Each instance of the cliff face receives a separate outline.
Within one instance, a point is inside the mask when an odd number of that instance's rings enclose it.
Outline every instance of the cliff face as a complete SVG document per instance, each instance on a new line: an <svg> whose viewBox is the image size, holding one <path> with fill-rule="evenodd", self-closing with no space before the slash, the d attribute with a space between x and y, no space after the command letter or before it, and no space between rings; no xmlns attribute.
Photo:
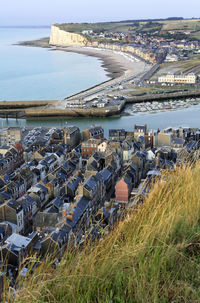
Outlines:
<svg viewBox="0 0 200 303"><path fill-rule="evenodd" d="M88 42L87 38L80 34L73 33L67 32L63 30L59 29L60 28L52 24L51 30L51 34L49 43L53 45L72 46L84 46L88 44Z"/></svg>

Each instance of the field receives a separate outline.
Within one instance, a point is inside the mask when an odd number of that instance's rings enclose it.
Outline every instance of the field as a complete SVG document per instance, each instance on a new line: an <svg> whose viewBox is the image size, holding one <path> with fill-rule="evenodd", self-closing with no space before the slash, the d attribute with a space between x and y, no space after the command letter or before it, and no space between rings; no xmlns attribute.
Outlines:
<svg viewBox="0 0 200 303"><path fill-rule="evenodd" d="M67 252L57 270L53 270L50 265L42 265L35 273L33 277L19 283L19 291L16 295L16 302L25 303L30 302L45 303L49 302L56 303L60 302L65 303L112 303L166 303L170 302L183 303L195 303L200 302L200 291L199 287L200 279L200 193L199 181L200 169L198 164L195 168L184 167L168 175L164 175L159 184L157 184L144 203L139 208L130 210L127 215L125 220L118 225L104 240L95 245L88 246L80 253L73 253ZM5 292L3 302L8 302L7 298L7 292Z"/></svg>

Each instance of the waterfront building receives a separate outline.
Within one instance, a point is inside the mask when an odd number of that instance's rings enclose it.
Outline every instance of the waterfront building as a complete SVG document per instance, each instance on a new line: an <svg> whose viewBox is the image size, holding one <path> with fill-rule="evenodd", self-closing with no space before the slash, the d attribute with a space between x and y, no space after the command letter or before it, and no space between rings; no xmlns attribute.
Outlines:
<svg viewBox="0 0 200 303"><path fill-rule="evenodd" d="M169 74L158 77L158 82L161 83L170 83L189 84L195 84L196 82L197 77L196 76L194 73L190 73L187 75L176 75L172 73L170 74Z"/></svg>
<svg viewBox="0 0 200 303"><path fill-rule="evenodd" d="M10 146L15 145L15 144L20 142L21 140L21 128L13 127L8 127L10 128L2 129L0 131L0 146L6 145Z"/></svg>
<svg viewBox="0 0 200 303"><path fill-rule="evenodd" d="M158 133L158 141L157 143L158 147L166 146L170 146L174 137L174 136L172 132L166 132L162 131Z"/></svg>
<svg viewBox="0 0 200 303"><path fill-rule="evenodd" d="M80 129L78 127L74 126L68 126L70 127L65 127L64 130L64 143L70 145L72 147L74 147L79 144L81 136L80 133Z"/></svg>
<svg viewBox="0 0 200 303"><path fill-rule="evenodd" d="M134 125L134 137L136 140L141 136L145 137L143 136L147 135L147 126L146 124L144 125Z"/></svg>

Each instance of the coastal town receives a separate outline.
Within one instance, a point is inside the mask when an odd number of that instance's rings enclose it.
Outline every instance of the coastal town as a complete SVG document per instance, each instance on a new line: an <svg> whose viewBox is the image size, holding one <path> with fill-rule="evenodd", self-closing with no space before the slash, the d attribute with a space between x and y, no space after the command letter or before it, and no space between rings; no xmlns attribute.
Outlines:
<svg viewBox="0 0 200 303"><path fill-rule="evenodd" d="M76 126L69 126L61 128L44 128L40 127L32 128L6 128L0 130L0 239L1 243L0 280L1 290L6 278L10 281L9 286L16 289L18 280L33 272L39 264L37 260L45 260L51 258L53 261L52 266L56 267L60 262L66 250L80 249L89 243L102 240L115 226L124 216L128 209L138 207L149 193L153 185L160 179L162 175L174 171L187 162L197 160L199 155L200 130L196 128L183 127L152 130L148 129L147 125L133 125L132 132L124 129L110 129L108 137L104 137L104 128L94 125L87 129L81 130ZM34 262L30 262L30 256L34 256Z"/></svg>
<svg viewBox="0 0 200 303"><path fill-rule="evenodd" d="M199 84L200 66L199 62L200 42L195 35L198 31L198 20L184 20L180 19L159 21L155 20L106 23L74 24L58 24L52 25L50 38L19 43L23 45L45 47L53 51L59 51L79 53L99 58L109 76L109 80L75 94L59 100L46 101L36 104L19 104L18 108L11 102L7 107L4 103L0 113L4 117L32 118L39 117L104 117L121 115L125 113L130 115L139 112L144 112L139 103L154 102L152 108L156 111L156 103L159 96L161 102L164 98L166 103L172 96L173 105L161 105L162 109L174 109L183 108L186 104L182 104L187 98L192 99L200 96ZM136 110L130 111L125 110L131 104L136 105ZM186 101L188 107L194 104ZM157 110L161 109L158 103Z"/></svg>
<svg viewBox="0 0 200 303"><path fill-rule="evenodd" d="M17 1L2 1L0 12L0 239L0 303L200 303L200 98L200 1L194 0L189 1L127 0L74 1L21 0Z"/></svg>

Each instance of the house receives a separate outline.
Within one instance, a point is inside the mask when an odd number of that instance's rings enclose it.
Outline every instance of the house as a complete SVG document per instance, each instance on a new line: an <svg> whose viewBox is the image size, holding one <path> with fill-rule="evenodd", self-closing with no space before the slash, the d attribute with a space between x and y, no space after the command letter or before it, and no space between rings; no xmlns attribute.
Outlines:
<svg viewBox="0 0 200 303"><path fill-rule="evenodd" d="M174 135L171 131L162 131L158 133L157 138L157 145L158 147L167 146L171 146L173 140L175 136Z"/></svg>
<svg viewBox="0 0 200 303"><path fill-rule="evenodd" d="M26 166L22 166L20 170L20 171L16 174L21 176L19 177L24 181L22 181L24 185L25 189L26 192L33 184L36 180L34 180L34 175L30 168L29 167L25 165Z"/></svg>
<svg viewBox="0 0 200 303"><path fill-rule="evenodd" d="M131 177L129 174L127 174L118 181L115 188L116 201L121 205L124 206L130 202L131 190L132 192L133 185Z"/></svg>
<svg viewBox="0 0 200 303"><path fill-rule="evenodd" d="M68 212L66 218L66 224L71 230L71 232L69 236L69 245L72 247L79 243L86 229L89 225L90 224L89 220L91 212L90 213L91 205L91 200L84 196L82 196L76 204L71 206L72 207Z"/></svg>
<svg viewBox="0 0 200 303"><path fill-rule="evenodd" d="M103 139L104 137L104 129L100 126L91 126L93 127L89 128L89 135L91 139Z"/></svg>
<svg viewBox="0 0 200 303"><path fill-rule="evenodd" d="M67 178L70 178L68 177L72 176L78 165L77 161L72 161L74 160L71 159L67 160L65 163L64 161L61 167L65 172L67 174Z"/></svg>
<svg viewBox="0 0 200 303"><path fill-rule="evenodd" d="M123 129L110 129L109 132L109 140L114 141L124 141L126 138L126 131Z"/></svg>
<svg viewBox="0 0 200 303"><path fill-rule="evenodd" d="M17 198L19 198L23 196L26 192L25 183L24 185L24 180L19 174L13 178L14 183L17 185L17 190L18 194Z"/></svg>
<svg viewBox="0 0 200 303"><path fill-rule="evenodd" d="M106 155L108 155L112 153L113 152L117 153L120 157L121 159L122 157L122 152L123 154L122 146L121 142L115 141L110 141L106 150Z"/></svg>
<svg viewBox="0 0 200 303"><path fill-rule="evenodd" d="M15 224L16 226L17 224L17 232L19 233L23 233L24 227L24 214L22 205L14 200L10 200L4 203L5 204L0 205L0 222L2 222L7 221Z"/></svg>
<svg viewBox="0 0 200 303"><path fill-rule="evenodd" d="M66 190L66 193L68 197L69 197L72 202L74 198L75 198L77 189L79 184L81 183L83 179L82 176L79 175L79 176L71 178L66 184L65 186Z"/></svg>
<svg viewBox="0 0 200 303"><path fill-rule="evenodd" d="M36 215L33 221L33 229L35 232L38 231L42 231L46 228L55 228L58 222L58 214L56 213L48 212L48 209L47 211L39 212Z"/></svg>
<svg viewBox="0 0 200 303"><path fill-rule="evenodd" d="M17 167L21 166L24 162L24 148L21 144L17 143L14 145L14 149L17 151L16 166Z"/></svg>
<svg viewBox="0 0 200 303"><path fill-rule="evenodd" d="M41 241L41 255L43 256L47 256L52 258L56 258L55 257L59 260L60 260L64 253L67 247L68 241L68 233L66 230L62 229L58 230L55 230L51 233L50 234L45 236Z"/></svg>
<svg viewBox="0 0 200 303"><path fill-rule="evenodd" d="M52 133L50 138L50 142L54 144L58 144L63 142L63 131L61 131L61 129L56 128Z"/></svg>
<svg viewBox="0 0 200 303"><path fill-rule="evenodd" d="M147 126L146 124L144 125L134 125L134 138L137 140L140 136L144 136L143 137L147 134Z"/></svg>
<svg viewBox="0 0 200 303"><path fill-rule="evenodd" d="M114 190L114 170L112 166L108 166L100 172L105 190L106 194L108 197L109 199L111 195Z"/></svg>
<svg viewBox="0 0 200 303"><path fill-rule="evenodd" d="M47 156L42 160L39 162L39 164L44 166L45 168L46 166L46 171L51 172L53 172L59 165L58 156L54 155L56 154L52 154L48 156Z"/></svg>
<svg viewBox="0 0 200 303"><path fill-rule="evenodd" d="M1 246L0 251L1 249L1 254L0 254L3 259L5 264L9 264L10 265L19 267L24 258L25 258L30 255L31 251L33 251L33 247L36 242L38 238L38 234L37 233L33 233L31 234L27 237L14 233L9 237L8 237L3 246Z"/></svg>
<svg viewBox="0 0 200 303"><path fill-rule="evenodd" d="M81 154L82 158L88 158L94 154L94 153L98 151L98 147L99 145L102 141L99 139L89 139L88 141L82 142L81 149Z"/></svg>
<svg viewBox="0 0 200 303"><path fill-rule="evenodd" d="M15 145L15 144L20 142L21 140L21 128L19 127L8 127L10 128L2 129L1 128L0 135L0 145L2 145L6 144L10 146Z"/></svg>
<svg viewBox="0 0 200 303"><path fill-rule="evenodd" d="M147 170L148 172L148 168L147 159L146 161L147 154L145 150L142 151L138 152L137 152L132 155L131 160L133 162L138 165L139 171L139 179L144 178L146 174Z"/></svg>
<svg viewBox="0 0 200 303"><path fill-rule="evenodd" d="M2 245L5 241L12 233L12 228L8 223L4 222L3 222L1 223L0 224L0 244Z"/></svg>
<svg viewBox="0 0 200 303"><path fill-rule="evenodd" d="M31 209L31 213L30 218L31 221L37 212L38 208L37 209L37 204L36 200L27 194L25 195L21 198L18 200L17 201L17 202L26 201L27 204L30 205Z"/></svg>
<svg viewBox="0 0 200 303"><path fill-rule="evenodd" d="M33 169L32 171L37 177L38 182L39 180L43 180L46 176L48 169L45 164L41 164L41 162L34 168Z"/></svg>
<svg viewBox="0 0 200 303"><path fill-rule="evenodd" d="M125 140L122 144L123 156L123 161L129 161L131 157L131 156L134 152L135 150L134 146L134 142L132 141Z"/></svg>
<svg viewBox="0 0 200 303"><path fill-rule="evenodd" d="M108 141L105 140L99 144L97 150L98 152L105 153L108 145Z"/></svg>
<svg viewBox="0 0 200 303"><path fill-rule="evenodd" d="M100 208L103 203L104 198L105 194L105 188L103 182L102 176L98 173L95 175L90 177L83 185L83 195L90 200L91 200L91 205L93 213L94 212L99 208Z"/></svg>
<svg viewBox="0 0 200 303"><path fill-rule="evenodd" d="M73 148L77 146L80 142L81 137L80 130L78 127L74 126L68 126L63 129L64 135L64 144L66 144Z"/></svg>
<svg viewBox="0 0 200 303"><path fill-rule="evenodd" d="M99 171L100 171L104 168L105 164L105 160L103 154L104 153L96 152L88 159L86 167L86 169L85 177L87 178L87 176L89 177L90 175L95 174Z"/></svg>
<svg viewBox="0 0 200 303"><path fill-rule="evenodd" d="M13 181L9 182L5 187L5 191L12 196L13 199L18 199L19 197L19 187L17 183Z"/></svg>
<svg viewBox="0 0 200 303"><path fill-rule="evenodd" d="M49 194L48 189L47 187L43 185L38 183L39 184L37 184L29 189L28 192L29 196L36 200L38 209L39 209L43 208L48 201L49 199Z"/></svg>
<svg viewBox="0 0 200 303"><path fill-rule="evenodd" d="M104 228L107 226L109 226L109 229L112 229L114 225L119 219L120 218L119 205L118 203L113 203L113 205L110 204L112 203L106 202L105 201L104 207L103 207L100 209L95 217L96 222L98 222L98 225L102 226Z"/></svg>
<svg viewBox="0 0 200 303"><path fill-rule="evenodd" d="M11 160L12 158L11 163L12 163L10 169L9 167L9 172L11 172L15 169L19 167L24 162L23 155L23 147L19 144L17 144L16 147L14 146L11 147L5 155L5 158L9 158L9 156Z"/></svg>
<svg viewBox="0 0 200 303"><path fill-rule="evenodd" d="M185 144L185 140L181 138L177 138L177 137L172 141L171 146L174 148L179 148L177 149L183 148Z"/></svg>
<svg viewBox="0 0 200 303"><path fill-rule="evenodd" d="M56 209L58 213L63 210L64 203L64 199L63 201L62 197L58 196L60 197L56 197L53 201L51 201L52 206Z"/></svg>

